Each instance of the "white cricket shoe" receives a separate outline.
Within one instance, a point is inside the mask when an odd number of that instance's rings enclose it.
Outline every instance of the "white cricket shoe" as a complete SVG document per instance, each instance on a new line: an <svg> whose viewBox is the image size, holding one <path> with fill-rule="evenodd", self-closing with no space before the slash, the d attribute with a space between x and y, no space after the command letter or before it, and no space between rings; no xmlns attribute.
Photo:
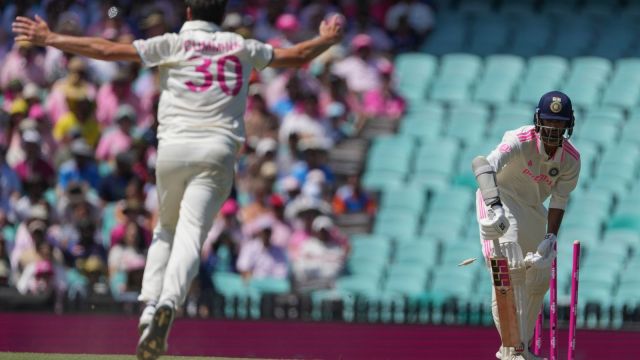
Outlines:
<svg viewBox="0 0 640 360"><path fill-rule="evenodd" d="M506 355L506 357L503 357L503 348L501 345L495 355L497 359L506 360L547 360L547 358L545 357L539 357L533 354L528 350L526 350L522 353L518 354L516 354L509 352Z"/></svg>
<svg viewBox="0 0 640 360"><path fill-rule="evenodd" d="M139 333L139 335L141 335L151 322L153 318L153 315L156 309L156 305L147 305L144 309L139 319L138 329Z"/></svg>
<svg viewBox="0 0 640 360"><path fill-rule="evenodd" d="M167 341L168 336L175 317L175 308L172 303L164 303L157 306L150 323L144 330L137 345L136 355L138 360L155 360L166 352L168 348Z"/></svg>

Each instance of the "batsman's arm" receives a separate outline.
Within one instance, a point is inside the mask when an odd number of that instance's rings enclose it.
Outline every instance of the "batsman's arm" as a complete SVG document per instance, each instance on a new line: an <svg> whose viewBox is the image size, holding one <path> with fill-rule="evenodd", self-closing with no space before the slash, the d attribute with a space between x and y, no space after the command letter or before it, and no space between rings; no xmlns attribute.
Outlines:
<svg viewBox="0 0 640 360"><path fill-rule="evenodd" d="M554 208L550 208L548 212L548 216L547 233L551 233L557 236L565 211L562 209Z"/></svg>
<svg viewBox="0 0 640 360"><path fill-rule="evenodd" d="M38 16L34 20L24 17L18 16L12 24L12 31L17 34L16 41L28 41L37 45L44 46L51 46L66 52L101 60L114 61L124 61L141 62L140 56L132 44L113 42L102 38L92 37L82 37L59 34L51 31L46 22Z"/></svg>
<svg viewBox="0 0 640 360"><path fill-rule="evenodd" d="M334 15L331 19L322 21L319 30L319 36L314 38L297 44L290 48L275 48L273 58L269 66L277 68L282 67L300 67L309 62L335 44L341 41L343 34L343 30L345 22L343 15Z"/></svg>

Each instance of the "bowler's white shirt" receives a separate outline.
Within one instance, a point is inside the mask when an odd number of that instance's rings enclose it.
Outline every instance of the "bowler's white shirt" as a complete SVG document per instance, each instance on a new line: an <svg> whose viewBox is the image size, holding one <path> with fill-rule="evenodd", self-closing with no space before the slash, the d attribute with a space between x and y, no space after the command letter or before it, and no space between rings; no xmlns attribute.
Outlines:
<svg viewBox="0 0 640 360"><path fill-rule="evenodd" d="M140 56L144 65L148 67L159 66L161 94L158 113L158 138L161 146L165 144L190 144L194 142L211 140L211 135L221 135L229 137L237 144L243 143L245 135L243 120L245 111L249 77L253 69L261 70L269 64L273 56L273 48L256 40L245 39L238 34L222 31L213 23L202 21L186 21L178 34L170 33L144 40L136 40L133 44Z"/></svg>
<svg viewBox="0 0 640 360"><path fill-rule="evenodd" d="M552 159L545 152L544 146L535 130L532 125L505 132L501 143L486 157L497 173L497 180L500 191L527 205L534 206L541 206L550 195L551 197L549 208L565 209L570 193L576 188L580 170L580 156L578 151L569 140L564 140L562 147L558 148Z"/></svg>

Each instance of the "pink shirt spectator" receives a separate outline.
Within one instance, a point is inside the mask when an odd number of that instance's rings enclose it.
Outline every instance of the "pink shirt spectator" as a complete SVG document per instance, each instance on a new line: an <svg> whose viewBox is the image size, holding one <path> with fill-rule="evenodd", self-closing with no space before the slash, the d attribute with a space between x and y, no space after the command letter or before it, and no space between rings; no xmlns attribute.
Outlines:
<svg viewBox="0 0 640 360"><path fill-rule="evenodd" d="M303 243L307 240L312 237L312 233L303 229L297 229L292 234L289 242L288 251L291 258L294 259L298 256L301 249Z"/></svg>
<svg viewBox="0 0 640 360"><path fill-rule="evenodd" d="M53 124L55 125L60 118L65 114L69 112L69 108L67 100L67 91L74 91L70 88L78 89L78 91L82 91L89 98L94 99L96 96L96 91L95 86L88 82L84 82L75 86L69 84L65 77L62 79L57 81L53 86L51 92L47 98L45 106L46 106L47 113Z"/></svg>
<svg viewBox="0 0 640 360"><path fill-rule="evenodd" d="M270 278L287 279L289 268L285 250L283 248L275 246L265 247L262 240L258 239L254 239L246 243L241 249L237 262L237 268L239 272L250 272L252 278Z"/></svg>
<svg viewBox="0 0 640 360"><path fill-rule="evenodd" d="M43 58L40 54L36 53L36 48L21 44L15 46L7 55L0 69L0 88L6 88L12 80L20 80L23 84L31 82L41 86L46 86L46 81L43 66Z"/></svg>
<svg viewBox="0 0 640 360"><path fill-rule="evenodd" d="M109 126L114 122L117 111L120 105L127 104L133 107L138 115L138 119L144 119L147 115L143 108L140 100L128 86L124 94L119 97L117 95L113 83L102 85L98 91L96 102L96 117L102 128ZM140 121L136 121L137 124Z"/></svg>
<svg viewBox="0 0 640 360"><path fill-rule="evenodd" d="M376 117L382 117L386 118L399 119L405 111L406 105L404 99L392 93L387 95L383 89L375 89L377 90L372 90L365 93L363 101L363 111L367 116Z"/></svg>
<svg viewBox="0 0 640 360"><path fill-rule="evenodd" d="M97 147L95 156L98 160L109 161L115 158L117 154L127 151L132 146L132 140L131 136L120 129L116 128L102 136Z"/></svg>
<svg viewBox="0 0 640 360"><path fill-rule="evenodd" d="M359 57L355 56L351 56L335 64L332 71L337 75L346 79L348 88L354 92L363 93L372 89L376 89L380 87L380 79L375 60L366 61Z"/></svg>

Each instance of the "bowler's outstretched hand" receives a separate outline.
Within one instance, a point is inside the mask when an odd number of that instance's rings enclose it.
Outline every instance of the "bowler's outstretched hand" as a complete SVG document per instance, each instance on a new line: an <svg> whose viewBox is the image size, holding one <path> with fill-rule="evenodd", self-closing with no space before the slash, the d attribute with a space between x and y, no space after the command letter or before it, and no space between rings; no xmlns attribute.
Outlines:
<svg viewBox="0 0 640 360"><path fill-rule="evenodd" d="M319 34L320 36L329 40L334 44L340 42L342 39L346 22L346 20L343 15L339 14L334 14L330 19L322 21L319 28Z"/></svg>
<svg viewBox="0 0 640 360"><path fill-rule="evenodd" d="M51 32L47 23L36 14L35 19L31 19L26 17L18 16L12 24L12 31L17 35L15 39L17 41L27 41L36 45L45 46L48 38Z"/></svg>

